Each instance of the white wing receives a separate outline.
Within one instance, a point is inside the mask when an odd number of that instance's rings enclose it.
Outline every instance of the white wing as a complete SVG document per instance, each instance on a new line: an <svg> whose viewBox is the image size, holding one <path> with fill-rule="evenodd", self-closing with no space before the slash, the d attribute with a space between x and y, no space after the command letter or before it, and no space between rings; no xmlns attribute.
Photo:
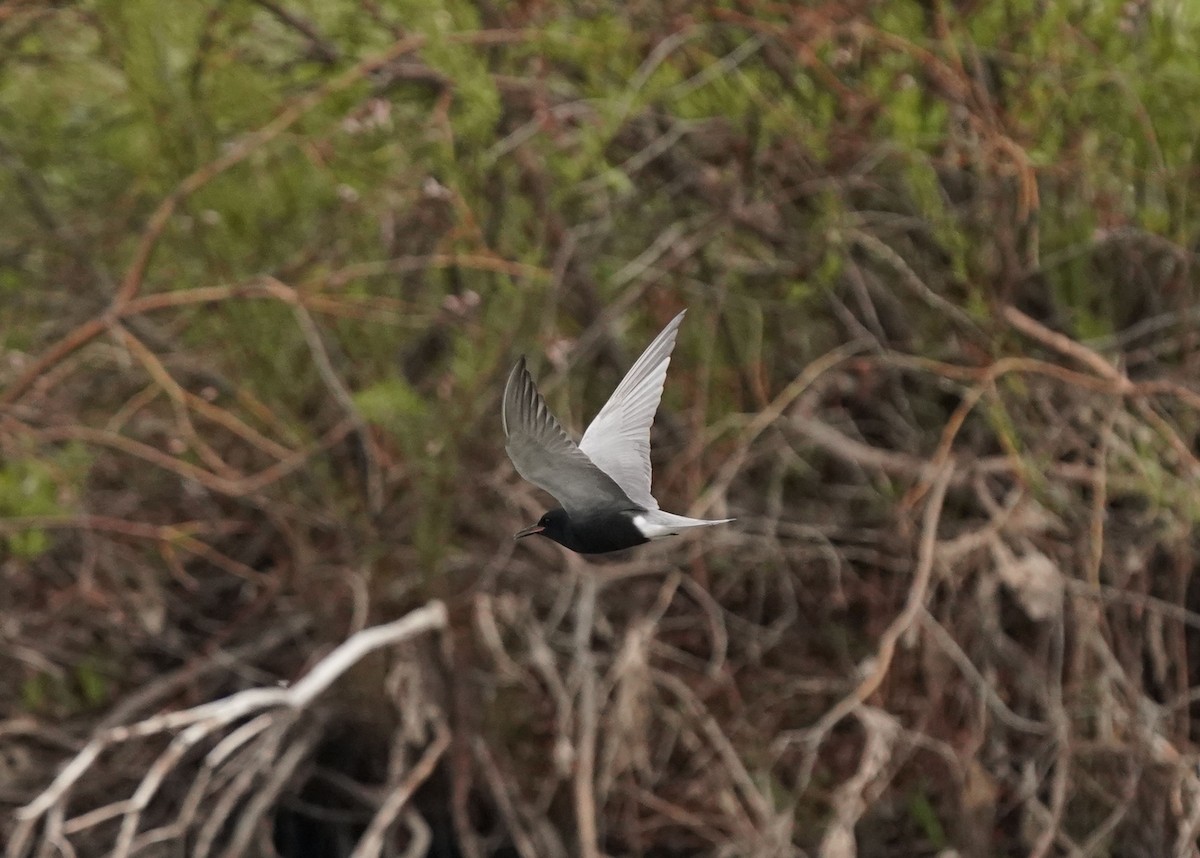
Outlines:
<svg viewBox="0 0 1200 858"><path fill-rule="evenodd" d="M658 510L658 504L651 493L650 429L661 398L670 357L685 310L677 315L652 342L634 364L584 434L578 446L593 463L612 478L634 502L649 510Z"/></svg>

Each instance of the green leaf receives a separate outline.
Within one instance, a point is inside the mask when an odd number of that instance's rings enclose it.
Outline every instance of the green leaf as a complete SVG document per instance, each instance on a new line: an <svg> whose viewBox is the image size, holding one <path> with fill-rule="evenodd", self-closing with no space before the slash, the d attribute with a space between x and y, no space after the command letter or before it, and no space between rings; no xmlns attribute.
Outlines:
<svg viewBox="0 0 1200 858"><path fill-rule="evenodd" d="M78 664L75 669L75 679L78 686L82 702L87 708L96 708L107 702L110 697L110 682L96 662L91 659L85 659Z"/></svg>
<svg viewBox="0 0 1200 858"><path fill-rule="evenodd" d="M400 433L407 427L423 422L429 416L429 405L422 396L405 381L399 378L389 378L378 382L356 393L353 398L361 414L370 421Z"/></svg>
<svg viewBox="0 0 1200 858"><path fill-rule="evenodd" d="M945 831L939 820L936 812L927 795L926 791L922 788L910 794L908 808L910 815L923 832L930 845L939 850L948 846Z"/></svg>

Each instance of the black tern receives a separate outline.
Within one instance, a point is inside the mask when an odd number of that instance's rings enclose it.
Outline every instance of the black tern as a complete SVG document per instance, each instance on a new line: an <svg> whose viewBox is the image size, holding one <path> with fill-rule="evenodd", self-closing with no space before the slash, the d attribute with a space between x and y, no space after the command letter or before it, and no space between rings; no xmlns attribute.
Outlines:
<svg viewBox="0 0 1200 858"><path fill-rule="evenodd" d="M599 554L630 548L692 528L725 523L734 519L704 520L663 512L651 492L650 429L662 395L667 368L684 312L680 312L642 353L576 445L549 409L527 369L522 355L508 377L503 399L502 416L508 454L520 476L548 492L562 505L545 513L536 524L517 532L516 538L539 534L581 554Z"/></svg>

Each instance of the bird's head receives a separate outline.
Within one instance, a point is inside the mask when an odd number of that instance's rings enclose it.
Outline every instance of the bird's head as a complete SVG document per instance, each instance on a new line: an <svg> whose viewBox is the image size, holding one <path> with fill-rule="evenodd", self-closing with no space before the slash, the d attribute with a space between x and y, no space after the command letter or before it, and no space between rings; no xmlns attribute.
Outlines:
<svg viewBox="0 0 1200 858"><path fill-rule="evenodd" d="M513 539L518 539L537 534L541 535L561 543L569 531L569 517L564 509L556 508L547 512L539 519L537 523L516 533Z"/></svg>

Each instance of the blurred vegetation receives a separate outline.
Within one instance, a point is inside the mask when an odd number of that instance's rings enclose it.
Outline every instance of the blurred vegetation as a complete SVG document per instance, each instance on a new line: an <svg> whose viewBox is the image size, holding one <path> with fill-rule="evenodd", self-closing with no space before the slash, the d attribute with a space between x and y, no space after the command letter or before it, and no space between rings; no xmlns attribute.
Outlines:
<svg viewBox="0 0 1200 858"><path fill-rule="evenodd" d="M0 2L0 745L19 749L0 806L16 809L41 792L73 746L113 711L128 719L297 675L348 633L440 597L451 604L453 657L408 652L453 726L456 748L416 799L436 833L467 854L575 854L576 808L555 751L568 713L545 665L571 666L574 575L555 546L510 542L548 501L516 478L504 457L497 400L511 361L527 352L550 403L578 431L665 320L688 306L655 431L655 493L669 510L737 515L738 528L653 549L627 561L644 572L602 589L593 644L606 691L597 792L602 847L610 854L841 854L836 832L848 819L861 855L1196 854L1193 702L1200 679L1196 553L1200 348L1196 255L1200 236L1200 12L1184 0L598 3L300 0ZM333 705L318 766L378 784L390 730L405 718L378 673L364 669ZM810 732L861 680L918 578L922 520L944 462L956 467L934 531L942 540L922 611L864 704L896 727L862 714ZM278 819L319 802L299 778ZM101 825L78 833L80 854L104 854ZM158 697L137 695L188 669L196 674ZM869 772L866 752L886 735L886 760ZM864 806L848 818L846 790L859 784Z"/></svg>

